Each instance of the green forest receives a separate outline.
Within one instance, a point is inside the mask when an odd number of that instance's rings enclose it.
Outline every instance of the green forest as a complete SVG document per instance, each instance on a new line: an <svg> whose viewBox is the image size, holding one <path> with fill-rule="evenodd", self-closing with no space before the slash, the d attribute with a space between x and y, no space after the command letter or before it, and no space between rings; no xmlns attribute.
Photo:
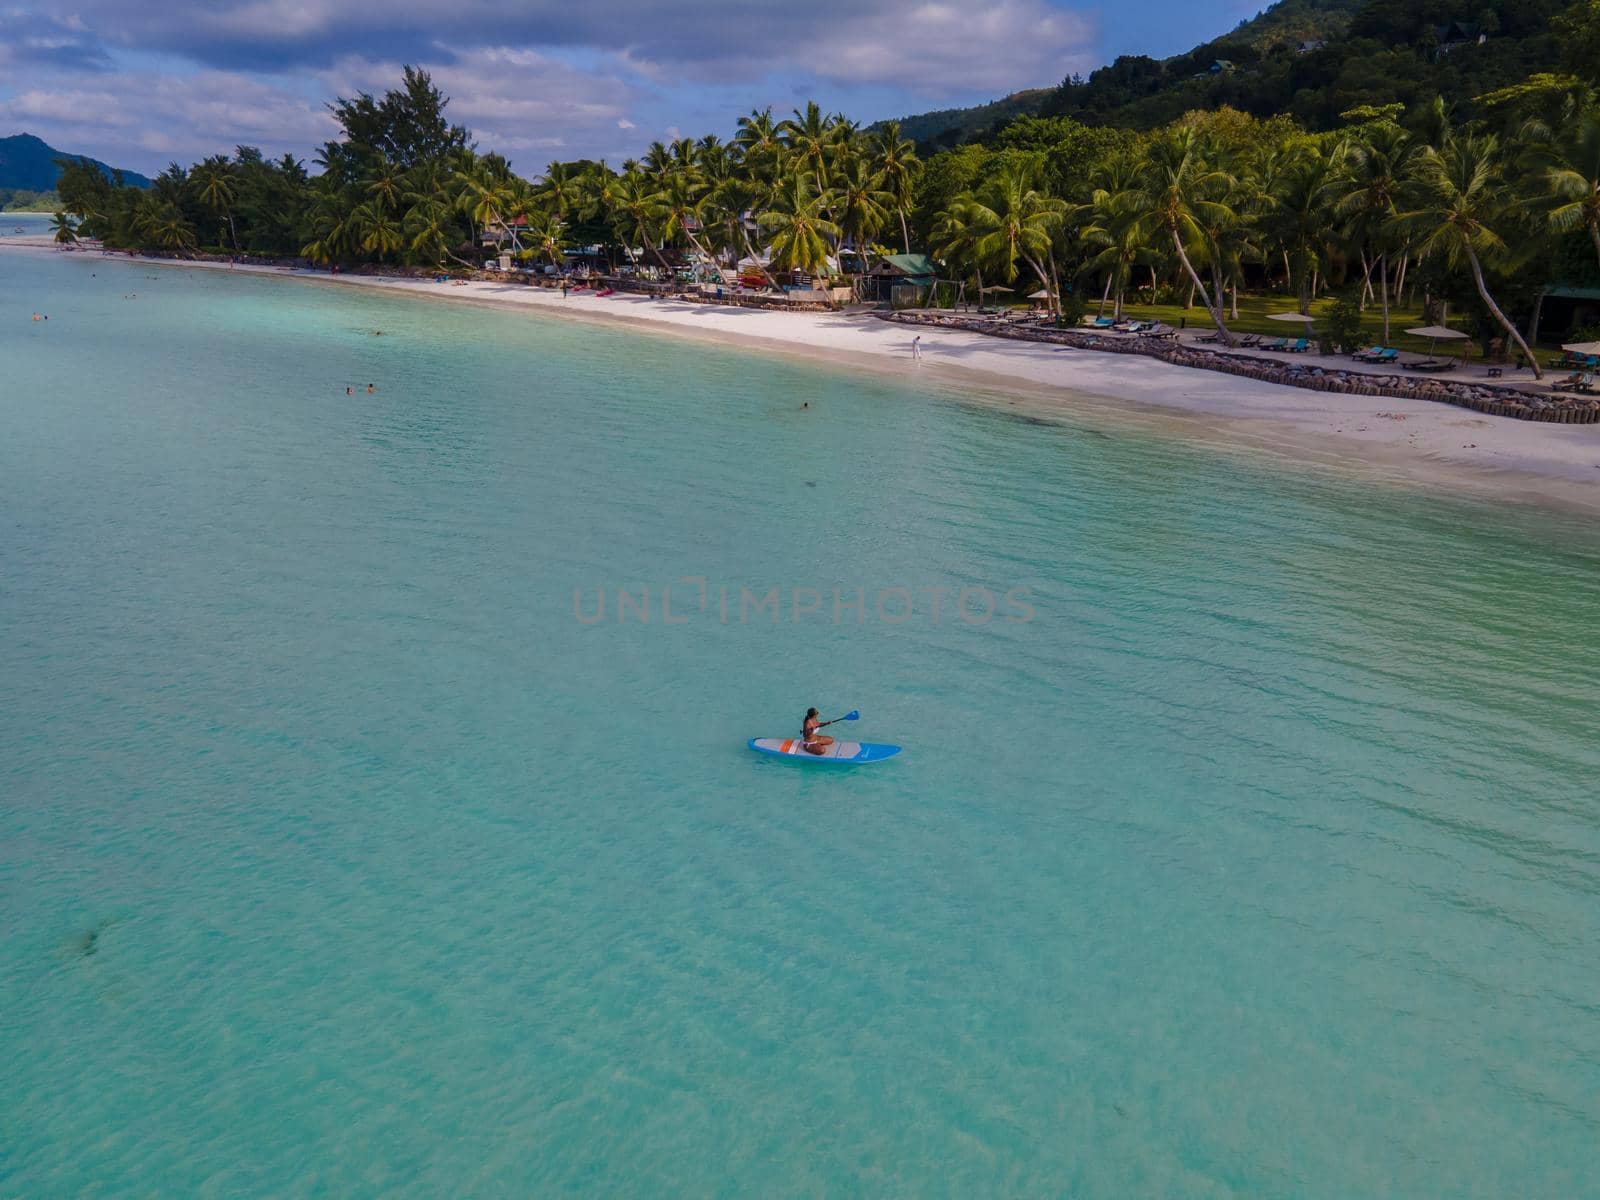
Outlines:
<svg viewBox="0 0 1600 1200"><path fill-rule="evenodd" d="M62 208L62 202L59 194L53 191L35 191L19 188L0 188L0 212L50 212Z"/></svg>
<svg viewBox="0 0 1600 1200"><path fill-rule="evenodd" d="M983 139L926 155L893 123L868 129L812 104L780 120L770 109L741 116L727 133L652 145L638 161L552 163L534 179L521 176L447 117L448 102L423 71L409 67L395 90L331 103L343 135L323 145L310 169L292 156L270 161L251 148L163 172L149 189L118 186L94 168L62 160L57 240L98 237L106 246L183 255L201 252L438 270L481 266L485 245L503 245L524 263L561 267L574 247L596 247L611 269L646 275L688 269L716 279L742 261L775 288L793 271L851 282L891 253L927 252L938 264L937 298L1037 289L1064 320L1137 300L1191 305L1227 339L1241 293L1280 293L1303 311L1333 295L1384 319L1401 290L1464 314L1476 336L1527 352L1547 284L1600 285L1600 102L1596 96L1600 0L1581 0L1548 16L1540 34L1563 51L1556 63L1460 101L1438 92L1395 98L1391 87L1339 95L1346 106L1330 120L1206 102L1147 129L1059 114L1016 117ZM1417 5L1375 0L1351 18L1352 38L1390 11Z"/></svg>

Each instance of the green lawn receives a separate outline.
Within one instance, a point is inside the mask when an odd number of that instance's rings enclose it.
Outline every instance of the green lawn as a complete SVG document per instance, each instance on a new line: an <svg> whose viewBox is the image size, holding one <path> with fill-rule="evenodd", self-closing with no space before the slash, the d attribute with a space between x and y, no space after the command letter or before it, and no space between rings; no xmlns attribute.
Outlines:
<svg viewBox="0 0 1600 1200"><path fill-rule="evenodd" d="M1281 295L1241 295L1239 299L1239 318L1226 320L1231 331L1242 333L1256 333L1276 337L1299 337L1302 333L1301 325L1269 319L1268 314L1297 311L1294 298ZM1198 304L1188 310L1177 304L1155 305L1124 304L1124 313L1134 319L1157 320L1176 327L1186 322L1188 328L1212 328L1206 309ZM1404 309L1391 304L1391 338L1388 344L1404 352L1426 354L1429 350L1429 340L1408 335L1402 331L1422 324L1421 313L1415 308ZM1381 345L1382 316L1380 308L1374 303L1363 316L1364 345ZM1459 356L1466 346L1474 359L1480 354L1476 343L1446 341L1438 344L1437 353L1441 356ZM1332 297L1313 302L1312 314L1315 319L1334 303ZM1087 311L1092 317L1098 305L1092 303Z"/></svg>

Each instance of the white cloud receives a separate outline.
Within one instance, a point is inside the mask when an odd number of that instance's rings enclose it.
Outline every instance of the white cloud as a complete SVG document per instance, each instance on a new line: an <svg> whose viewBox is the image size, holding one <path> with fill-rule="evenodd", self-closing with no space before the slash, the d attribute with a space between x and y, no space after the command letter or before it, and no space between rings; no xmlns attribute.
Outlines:
<svg viewBox="0 0 1600 1200"><path fill-rule="evenodd" d="M268 83L236 73L205 71L192 76L174 77L147 72L118 75L113 85L105 76L93 77L94 86L60 77L49 86L30 88L0 102L0 118L8 118L67 151L92 154L118 166L139 166L126 160L132 144L145 150L144 163L153 155L190 160L232 151L237 144L257 144L270 153L291 150L302 155L335 132L334 122L320 106Z"/></svg>
<svg viewBox="0 0 1600 1200"><path fill-rule="evenodd" d="M714 131L727 135L737 114L772 102L781 112L807 97L870 121L888 102L901 111L986 100L1028 86L1048 85L1095 65L1090 21L1062 5L1085 0L729 0L536 0L406 0L375 17L370 0L74 0L70 16L56 16L38 0L26 0L0 35L0 120L53 138L58 146L138 168L230 150L240 142L308 157L336 131L323 100L394 87L404 62L424 65L451 100L450 117L470 127L480 148L505 153L523 174L536 174L551 157L636 157L650 137ZM149 68L152 61L175 64L168 74Z"/></svg>
<svg viewBox="0 0 1600 1200"><path fill-rule="evenodd" d="M434 83L450 99L449 116L468 127L481 148L505 154L523 175L540 173L551 158L616 157L630 151L632 141L617 134L635 128L630 108L638 98L637 89L612 70L586 70L527 48L498 46L473 49L442 48L446 62L428 67ZM347 95L357 90L378 92L394 85L402 70L400 63L348 58L323 73L327 90Z"/></svg>

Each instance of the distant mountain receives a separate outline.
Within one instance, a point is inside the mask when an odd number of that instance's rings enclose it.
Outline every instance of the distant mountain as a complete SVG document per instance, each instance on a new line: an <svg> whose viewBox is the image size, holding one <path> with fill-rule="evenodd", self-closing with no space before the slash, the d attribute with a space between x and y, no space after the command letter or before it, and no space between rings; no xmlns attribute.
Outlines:
<svg viewBox="0 0 1600 1200"><path fill-rule="evenodd" d="M0 189L17 189L38 192L49 192L55 189L60 172L54 161L58 158L67 158L93 165L111 178L116 174L114 169L97 160L80 155L72 155L56 149L31 134L23 133L0 139ZM141 187L149 187L152 180L138 173L124 170L121 174L125 183Z"/></svg>
<svg viewBox="0 0 1600 1200"><path fill-rule="evenodd" d="M1471 98L1557 67L1561 49L1549 23L1571 0L1280 0L1224 35L1166 60L1129 54L1083 78L1068 78L1059 87L1021 92L989 105L904 117L901 125L925 153L988 137L1019 115L1064 115L1094 125L1150 130L1189 111L1228 105L1260 117L1286 112L1310 129L1336 128L1344 111L1360 105L1419 104L1442 95L1448 104L1470 106Z"/></svg>

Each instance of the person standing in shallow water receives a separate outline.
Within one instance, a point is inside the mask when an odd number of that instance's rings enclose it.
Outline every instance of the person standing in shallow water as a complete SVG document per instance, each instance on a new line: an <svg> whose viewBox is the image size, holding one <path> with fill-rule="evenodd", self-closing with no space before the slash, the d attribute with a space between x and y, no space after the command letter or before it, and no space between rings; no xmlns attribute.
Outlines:
<svg viewBox="0 0 1600 1200"><path fill-rule="evenodd" d="M911 347L912 357L914 361L920 361L922 357L921 347L920 346L921 339L920 335L915 335L912 340Z"/></svg>

